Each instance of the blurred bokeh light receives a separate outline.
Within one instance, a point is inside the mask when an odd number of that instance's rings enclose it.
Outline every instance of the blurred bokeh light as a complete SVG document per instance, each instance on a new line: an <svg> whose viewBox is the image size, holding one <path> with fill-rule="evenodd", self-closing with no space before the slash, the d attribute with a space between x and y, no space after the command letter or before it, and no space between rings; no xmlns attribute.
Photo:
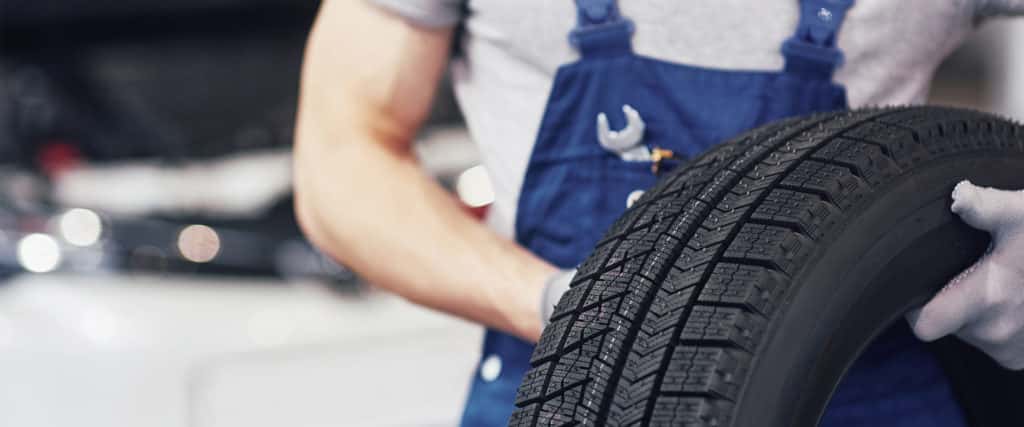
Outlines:
<svg viewBox="0 0 1024 427"><path fill-rule="evenodd" d="M221 243L219 235L213 228L203 225L194 224L188 226L181 230L177 241L178 249L184 258L190 261L198 263L204 263L212 261L221 250Z"/></svg>
<svg viewBox="0 0 1024 427"><path fill-rule="evenodd" d="M17 243L17 254L18 260L22 267L31 272L38 273L44 273L51 272L57 268L61 261L61 253L60 248L56 239L49 235L40 233L35 233L24 237Z"/></svg>
<svg viewBox="0 0 1024 427"><path fill-rule="evenodd" d="M83 247L91 246L98 242L102 234L103 229L101 217L93 211L81 208L74 208L61 215L59 222L59 229L64 240L73 245Z"/></svg>

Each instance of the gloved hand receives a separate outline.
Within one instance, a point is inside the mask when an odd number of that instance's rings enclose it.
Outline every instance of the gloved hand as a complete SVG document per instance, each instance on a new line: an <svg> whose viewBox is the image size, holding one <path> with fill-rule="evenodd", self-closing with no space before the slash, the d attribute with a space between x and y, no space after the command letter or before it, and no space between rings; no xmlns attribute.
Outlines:
<svg viewBox="0 0 1024 427"><path fill-rule="evenodd" d="M576 269L559 270L551 275L545 282L541 297L540 313L543 326L547 327L549 323L555 307L562 295L569 290L572 279L576 273Z"/></svg>
<svg viewBox="0 0 1024 427"><path fill-rule="evenodd" d="M1024 369L1024 191L1014 192L978 187L965 180L954 189L952 210L971 226L991 233L993 241L989 251L973 266L952 280L943 290L924 306L907 316L915 333L921 340L932 341L952 333L985 352L1006 368L1017 370Z"/></svg>

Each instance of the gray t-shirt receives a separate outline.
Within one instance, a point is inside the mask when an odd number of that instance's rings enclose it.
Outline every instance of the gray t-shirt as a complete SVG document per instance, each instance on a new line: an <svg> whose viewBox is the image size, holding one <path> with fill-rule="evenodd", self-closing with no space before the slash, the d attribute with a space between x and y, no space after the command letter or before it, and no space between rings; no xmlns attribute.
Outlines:
<svg viewBox="0 0 1024 427"><path fill-rule="evenodd" d="M575 23L575 9L573 0L470 0L465 6L468 11L463 18L462 0L369 0L419 25L430 27L452 26L464 19L463 56L453 64L452 72L457 98L495 188L495 200L487 222L501 235L512 236L516 205L529 156L557 67L579 57L567 42L567 34ZM933 73L940 62L964 40L982 18L995 15L1024 14L1024 0L856 0L839 35L839 45L846 57L846 64L837 72L836 80L847 87L851 106L922 103L925 99ZM784 65L779 46L794 32L798 16L798 0L631 0L619 2L622 13L635 21L634 49L640 54L674 62L725 69L778 70Z"/></svg>

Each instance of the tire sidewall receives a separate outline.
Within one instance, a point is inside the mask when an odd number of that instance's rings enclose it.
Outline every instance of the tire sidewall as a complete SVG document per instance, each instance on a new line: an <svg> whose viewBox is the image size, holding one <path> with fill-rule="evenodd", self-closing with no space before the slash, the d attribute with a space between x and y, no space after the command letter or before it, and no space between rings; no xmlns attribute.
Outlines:
<svg viewBox="0 0 1024 427"><path fill-rule="evenodd" d="M766 335L753 361L751 374L740 396L734 425L815 426L831 395L845 372L869 343L894 321L901 321L905 310L923 302L950 278L974 262L988 244L986 235L967 226L950 212L950 194L956 183L967 178L977 184L1002 188L1024 188L1024 154L986 150L935 159L916 165L891 182L864 196L846 215L846 223L832 225L819 247L824 249L814 255L794 277L779 310L768 325Z"/></svg>

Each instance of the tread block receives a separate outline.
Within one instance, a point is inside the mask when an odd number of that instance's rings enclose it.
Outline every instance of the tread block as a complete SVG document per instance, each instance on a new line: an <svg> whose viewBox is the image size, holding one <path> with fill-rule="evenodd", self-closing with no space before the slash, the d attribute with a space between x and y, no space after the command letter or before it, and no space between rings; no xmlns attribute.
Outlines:
<svg viewBox="0 0 1024 427"><path fill-rule="evenodd" d="M806 151L816 146L816 144L811 144L807 146L798 146L787 143L765 158L759 165L755 166L755 172L759 167L772 166L784 166L789 165L806 157Z"/></svg>
<svg viewBox="0 0 1024 427"><path fill-rule="evenodd" d="M828 115L819 115L802 122L792 122L788 125L783 127L768 129L758 135L756 142L752 141L747 145L746 150L738 154L735 159L728 167L728 169L736 172L743 173L758 163L766 156L770 154L779 144L783 144L789 138L797 137L804 134L809 131L804 129L806 124L810 124L826 117Z"/></svg>
<svg viewBox="0 0 1024 427"><path fill-rule="evenodd" d="M543 395L548 396L555 395L573 387L578 387L584 383L589 379L589 371L591 364L586 358L580 357L581 350L577 349L569 353L571 357L564 357L557 361L553 362L546 362L547 368L544 373L539 375L544 375L547 383L545 388L544 385L545 379L540 379L537 385L543 387ZM532 372L528 372L527 377L531 376ZM576 355L572 355L575 351Z"/></svg>
<svg viewBox="0 0 1024 427"><path fill-rule="evenodd" d="M583 393L580 386L566 391L560 395L554 397L541 404L536 419L534 426L555 427L559 427L573 425L582 417L595 416L584 407L581 407L577 404L581 401Z"/></svg>
<svg viewBox="0 0 1024 427"><path fill-rule="evenodd" d="M637 349L636 355L639 357L629 359L626 366L626 371L632 379L640 378L655 374L660 368L666 352L669 348L668 341L662 341L659 333L659 336L643 340L648 344L646 348L642 349ZM671 336L672 330L667 330L669 336Z"/></svg>
<svg viewBox="0 0 1024 427"><path fill-rule="evenodd" d="M721 245L717 245L697 250L689 247L684 248L681 254L675 262L667 277L666 282L662 284L668 291L673 293L688 287L698 285L702 280L704 276L710 268L709 264L714 260Z"/></svg>
<svg viewBox="0 0 1024 427"><path fill-rule="evenodd" d="M723 199L719 204L717 208L725 210L747 207L757 202L763 192L774 184L774 181L766 178L752 178L746 175Z"/></svg>
<svg viewBox="0 0 1024 427"><path fill-rule="evenodd" d="M650 228L664 222L670 222L674 220L678 213L682 212L687 202L685 198L669 197L664 197L649 203L650 207L644 210L632 227L633 229Z"/></svg>
<svg viewBox="0 0 1024 427"><path fill-rule="evenodd" d="M669 272L666 278L662 284L663 289L668 292L673 294L685 289L690 293L701 281L705 272L705 269L692 268L685 270L674 266Z"/></svg>
<svg viewBox="0 0 1024 427"><path fill-rule="evenodd" d="M752 352L759 340L764 326L760 316L742 309L733 307L722 307L703 305L695 305L692 309L680 334L681 341L713 341L733 344Z"/></svg>
<svg viewBox="0 0 1024 427"><path fill-rule="evenodd" d="M610 262L635 258L643 256L654 249L656 240L659 236L655 233L644 232L644 230L636 230L625 236L622 242L610 258Z"/></svg>
<svg viewBox="0 0 1024 427"><path fill-rule="evenodd" d="M798 267L797 261L802 258L811 250L814 245L810 239L790 229L776 226L746 223L725 252L725 257L736 260L747 260L760 265L769 265L778 270L792 276Z"/></svg>
<svg viewBox="0 0 1024 427"><path fill-rule="evenodd" d="M554 321L548 325L535 347L531 357L531 364L538 363L548 358L556 356L563 348L563 342L575 319L571 317L564 317Z"/></svg>
<svg viewBox="0 0 1024 427"><path fill-rule="evenodd" d="M626 405L619 403L627 400L627 396L622 396L622 400L616 400L616 406L612 408L611 417L616 420L615 426L643 426L642 421L646 412L647 402L641 400L633 399L633 403Z"/></svg>
<svg viewBox="0 0 1024 427"><path fill-rule="evenodd" d="M681 321L685 308L685 304L683 307L660 314L650 313L647 320L642 324L640 337L633 348L640 354L645 354L649 352L655 342L660 342L664 339L671 339L675 326ZM667 334L667 338L662 336ZM669 343L666 340L664 344Z"/></svg>
<svg viewBox="0 0 1024 427"><path fill-rule="evenodd" d="M818 161L803 161L782 181L782 185L791 188L814 192L823 196L844 210L855 204L869 192L870 188L862 179L857 176L847 167Z"/></svg>
<svg viewBox="0 0 1024 427"><path fill-rule="evenodd" d="M545 393L545 384L552 373L553 367L552 363L548 362L534 367L527 371L518 390L515 400L516 405L522 405L531 401L544 397Z"/></svg>
<svg viewBox="0 0 1024 427"><path fill-rule="evenodd" d="M541 405L534 403L517 407L513 412L510 418L509 427L530 427L535 426L535 418L540 408Z"/></svg>
<svg viewBox="0 0 1024 427"><path fill-rule="evenodd" d="M612 254L616 251L620 241L620 239L611 240L605 241L597 246L592 254L578 267L577 272L573 280L574 283L602 273L608 264Z"/></svg>
<svg viewBox="0 0 1024 427"><path fill-rule="evenodd" d="M641 426L648 404L646 400L646 393L639 396L630 395L626 393L616 395L616 402L611 412L611 418L616 421L610 424L621 426L630 426L632 425ZM653 387L654 377L647 377L632 385L639 387L645 387L649 389ZM627 390L633 390L632 388Z"/></svg>
<svg viewBox="0 0 1024 427"><path fill-rule="evenodd" d="M677 346L672 353L661 388L661 392L676 393L699 394L735 401L741 387L740 380L745 377L750 358L749 354L735 349L709 347Z"/></svg>
<svg viewBox="0 0 1024 427"><path fill-rule="evenodd" d="M609 332L608 320L603 317L611 314L617 309L622 299L615 299L603 303L585 311L580 314L575 321L570 324L567 334L564 340L563 348L571 348L582 344L588 341L594 342L599 340L599 336Z"/></svg>
<svg viewBox="0 0 1024 427"><path fill-rule="evenodd" d="M800 152L818 147L821 143L821 141L828 138L837 131L846 126L843 125L830 127L820 124L816 128L804 132L792 138L781 146L779 150L785 150L793 152Z"/></svg>
<svg viewBox="0 0 1024 427"><path fill-rule="evenodd" d="M699 251L704 248L717 246L727 241L735 226L743 212L738 213L734 212L724 213L716 209L712 211L708 218L704 223L691 238L687 245L688 248Z"/></svg>
<svg viewBox="0 0 1024 427"><path fill-rule="evenodd" d="M573 283L570 288L560 299L556 305L552 314L551 321L558 319L580 310L585 299L589 291L594 285L594 280L590 279L583 281L578 281L574 279Z"/></svg>
<svg viewBox="0 0 1024 427"><path fill-rule="evenodd" d="M708 231L712 231L734 225L742 220L745 215L753 208L749 205L745 206L734 206L725 204L711 210L702 225L703 229ZM707 246L718 242L712 240L707 242ZM699 247L696 244L692 247ZM700 229L697 234L701 234Z"/></svg>
<svg viewBox="0 0 1024 427"><path fill-rule="evenodd" d="M824 146L811 157L815 159L836 162L848 166L859 176L873 186L880 184L899 174L901 170L897 164L889 157L885 153L879 145L842 138L836 138Z"/></svg>
<svg viewBox="0 0 1024 427"><path fill-rule="evenodd" d="M773 313L781 297L789 283L788 278L776 271L761 266L721 263L716 266L709 279L700 293L697 301L702 303L711 304L721 303L741 306L767 316Z"/></svg>
<svg viewBox="0 0 1024 427"><path fill-rule="evenodd" d="M847 131L842 135L855 139L873 143L880 145L886 152L902 168L908 167L930 156L920 142L914 132L907 128L875 121L870 121L861 124L854 128Z"/></svg>
<svg viewBox="0 0 1024 427"><path fill-rule="evenodd" d="M816 239L822 234L822 228L840 214L839 210L816 194L798 192L790 190L778 189L770 192L752 215L751 219L764 223L771 223L785 227L794 227L809 236Z"/></svg>
<svg viewBox="0 0 1024 427"><path fill-rule="evenodd" d="M784 173L804 157L815 146L791 146L787 144L780 150L773 152L761 162L755 165L746 175L757 179L766 178L770 178Z"/></svg>
<svg viewBox="0 0 1024 427"><path fill-rule="evenodd" d="M659 427L692 427L727 426L732 418L733 403L720 400L713 400L695 397L659 396L653 406L653 411L648 425Z"/></svg>
<svg viewBox="0 0 1024 427"><path fill-rule="evenodd" d="M673 265L673 266L685 272L689 272L707 264L716 258L716 252L723 245L719 244L696 249L688 247L684 248L679 257Z"/></svg>
<svg viewBox="0 0 1024 427"><path fill-rule="evenodd" d="M660 289L651 305L649 312L659 316L666 316L674 313L681 314L683 309L689 304L692 296L692 292L671 293L664 289Z"/></svg>
<svg viewBox="0 0 1024 427"><path fill-rule="evenodd" d="M630 283L624 276L620 274L610 275L602 276L595 286L591 288L584 301L582 308L585 312L593 307L615 298L620 300L627 295Z"/></svg>

